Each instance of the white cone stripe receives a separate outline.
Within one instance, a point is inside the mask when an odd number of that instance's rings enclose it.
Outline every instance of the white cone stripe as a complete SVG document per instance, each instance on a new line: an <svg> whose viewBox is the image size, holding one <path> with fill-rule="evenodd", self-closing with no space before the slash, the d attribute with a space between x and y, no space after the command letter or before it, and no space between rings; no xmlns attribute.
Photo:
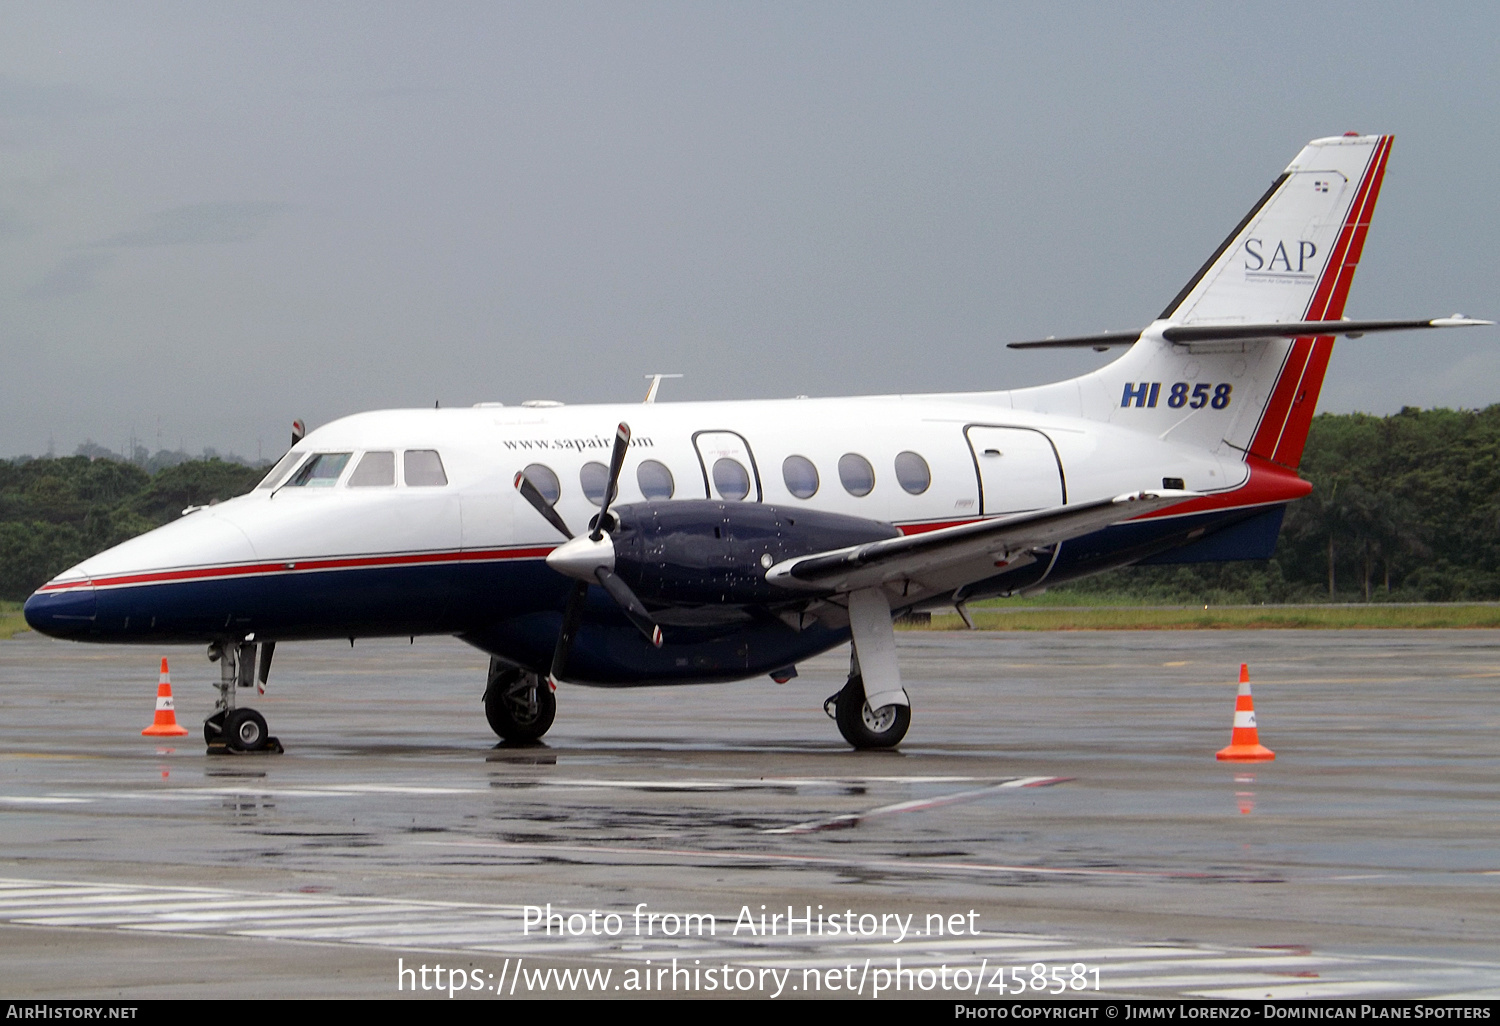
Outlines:
<svg viewBox="0 0 1500 1026"><path fill-rule="evenodd" d="M1246 711L1236 711L1233 724L1234 728L1254 728L1257 726L1254 710L1248 710Z"/></svg>
<svg viewBox="0 0 1500 1026"><path fill-rule="evenodd" d="M174 702L172 696L167 695L165 696L158 696L156 703L156 710L161 711L174 710Z"/></svg>

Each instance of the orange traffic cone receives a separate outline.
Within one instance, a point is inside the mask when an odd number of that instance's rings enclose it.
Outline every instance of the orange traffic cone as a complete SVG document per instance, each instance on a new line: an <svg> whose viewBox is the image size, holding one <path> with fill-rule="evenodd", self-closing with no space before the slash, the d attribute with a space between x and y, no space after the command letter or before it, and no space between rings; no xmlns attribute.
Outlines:
<svg viewBox="0 0 1500 1026"><path fill-rule="evenodd" d="M189 734L188 730L178 724L175 716L174 705L170 682L167 657L162 657L154 722L140 733L144 736L183 736Z"/></svg>
<svg viewBox="0 0 1500 1026"><path fill-rule="evenodd" d="M1242 663L1232 734L1231 744L1217 753L1217 759L1224 761L1247 762L1269 761L1275 758L1274 752L1259 744L1257 727L1249 681L1248 666Z"/></svg>

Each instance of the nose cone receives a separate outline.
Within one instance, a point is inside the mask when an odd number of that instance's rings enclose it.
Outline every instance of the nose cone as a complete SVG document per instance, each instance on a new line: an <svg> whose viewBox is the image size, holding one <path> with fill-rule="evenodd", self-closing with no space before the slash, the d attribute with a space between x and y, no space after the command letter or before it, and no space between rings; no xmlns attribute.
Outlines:
<svg viewBox="0 0 1500 1026"><path fill-rule="evenodd" d="M43 586L25 601L23 612L28 625L39 633L58 638L70 639L85 636L94 629L96 614L96 593L91 580L85 576L69 577L65 575Z"/></svg>
<svg viewBox="0 0 1500 1026"><path fill-rule="evenodd" d="M585 534L570 540L553 550L546 558L547 564L560 573L586 581L595 581L595 569L601 567L613 570L615 563L615 553L613 544L609 536L605 534L597 543Z"/></svg>

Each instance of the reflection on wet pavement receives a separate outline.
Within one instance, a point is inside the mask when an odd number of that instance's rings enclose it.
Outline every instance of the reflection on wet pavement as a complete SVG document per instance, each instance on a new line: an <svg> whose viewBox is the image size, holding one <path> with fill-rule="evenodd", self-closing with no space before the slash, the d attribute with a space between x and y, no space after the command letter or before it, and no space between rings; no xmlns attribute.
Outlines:
<svg viewBox="0 0 1500 1026"><path fill-rule="evenodd" d="M1091 952L1106 967L1109 992L1163 996L1297 983L1331 995L1469 993L1500 984L1491 956L1500 933L1500 825L1491 796L1500 756L1487 741L1500 723L1495 632L901 634L901 658L916 712L900 753L848 752L819 708L847 664L840 652L804 665L796 683L627 691L562 688L557 725L542 746L496 746L479 710L485 658L452 641L286 646L272 693L256 702L288 749L284 756L207 757L194 745L157 746L128 729L152 697L155 651L65 645L25 635L0 645L0 809L6 827L0 909L1 937L73 925L174 936L197 930L212 938L203 959L252 937L272 973L312 973L286 940L330 938L357 948L457 948L561 958L623 958L621 943L538 948L515 935L515 910L529 904L626 911L639 903L732 918L741 905L849 905L894 914L977 912L985 930L958 948L981 957L1013 942L1029 952ZM1260 731L1279 759L1252 770L1214 762L1240 661L1253 665ZM172 652L179 715L190 728L212 703L208 665ZM775 953L719 944L712 956L748 960L851 958L863 948L814 945ZM68 934L81 953L108 942L85 930ZM1364 744L1374 726L1384 731L1378 754Z"/></svg>

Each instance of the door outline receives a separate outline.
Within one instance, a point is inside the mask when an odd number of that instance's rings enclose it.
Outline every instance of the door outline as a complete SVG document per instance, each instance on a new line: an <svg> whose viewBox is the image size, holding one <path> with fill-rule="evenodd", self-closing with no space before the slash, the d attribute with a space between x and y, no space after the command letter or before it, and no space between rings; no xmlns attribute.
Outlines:
<svg viewBox="0 0 1500 1026"><path fill-rule="evenodd" d="M980 462L979 450L970 434L974 428L1019 431L1028 431L1038 435L1046 442L1053 456L1057 470L1062 505L1068 504L1066 476L1061 459L1054 442L1045 432L1035 428L1013 425L978 423L971 423L964 426L964 436L969 449L976 475L976 480L979 496L979 508L982 516L993 515L1001 515L998 510L993 513L986 506L984 490L984 480Z"/></svg>
<svg viewBox="0 0 1500 1026"><path fill-rule="evenodd" d="M735 431L723 429L707 429L694 432L691 437L694 448L699 460L705 492L705 498L714 499L707 458L700 444L700 438L705 435L728 435L738 440L748 461L755 494L754 502L763 502L763 490L756 460L752 449L743 435Z"/></svg>

